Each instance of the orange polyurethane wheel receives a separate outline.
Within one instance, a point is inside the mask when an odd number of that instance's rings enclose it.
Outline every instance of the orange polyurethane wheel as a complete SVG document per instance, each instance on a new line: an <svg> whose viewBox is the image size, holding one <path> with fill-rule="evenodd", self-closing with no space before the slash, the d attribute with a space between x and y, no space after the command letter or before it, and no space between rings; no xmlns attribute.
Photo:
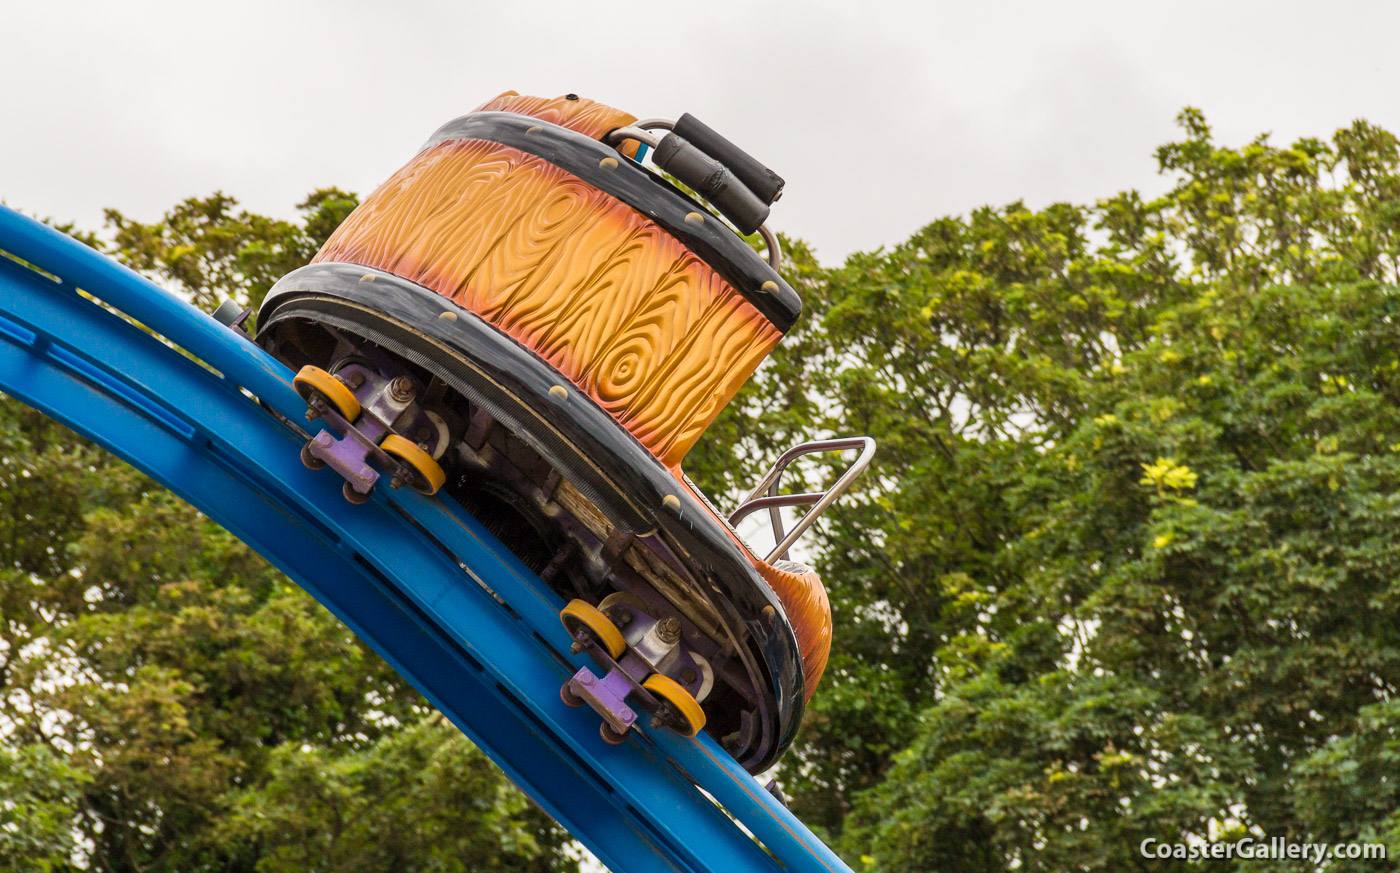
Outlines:
<svg viewBox="0 0 1400 873"><path fill-rule="evenodd" d="M580 625L598 642L605 648L614 659L621 657L626 648L626 643L621 632L611 620L595 607L580 599L573 599L561 612L561 620L572 636Z"/></svg>
<svg viewBox="0 0 1400 873"><path fill-rule="evenodd" d="M685 728L677 728L684 736L693 737L703 728L706 722L706 716L694 696L678 683L663 674L653 674L642 683L644 688L672 707L685 723Z"/></svg>
<svg viewBox="0 0 1400 873"><path fill-rule="evenodd" d="M294 386L303 398L309 401L313 392L319 394L329 401L346 420L352 423L361 413L361 405L349 388L328 372L313 365L306 365L294 376Z"/></svg>
<svg viewBox="0 0 1400 873"><path fill-rule="evenodd" d="M406 463L415 473L409 483L414 489L426 495L433 495L445 484L446 475L441 466L425 451L416 444L400 435L391 433L381 441L380 448L388 454Z"/></svg>

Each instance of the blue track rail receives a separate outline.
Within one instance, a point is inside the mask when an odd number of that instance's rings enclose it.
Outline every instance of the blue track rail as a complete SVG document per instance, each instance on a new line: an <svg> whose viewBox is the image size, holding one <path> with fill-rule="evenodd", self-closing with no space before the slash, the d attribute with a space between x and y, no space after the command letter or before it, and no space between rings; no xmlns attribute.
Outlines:
<svg viewBox="0 0 1400 873"><path fill-rule="evenodd" d="M508 776L617 873L731 871L851 871L706 735L694 740L646 728L615 748L598 738L596 715L564 706L557 690L586 657L569 655L569 638L557 619L561 601L474 519L447 500L381 488L363 507L346 503L334 474L310 472L298 460L304 407L284 366L184 301L57 231L0 206L0 250L43 271L0 257L0 389L98 442L158 480L266 556L375 649L505 770Z"/></svg>

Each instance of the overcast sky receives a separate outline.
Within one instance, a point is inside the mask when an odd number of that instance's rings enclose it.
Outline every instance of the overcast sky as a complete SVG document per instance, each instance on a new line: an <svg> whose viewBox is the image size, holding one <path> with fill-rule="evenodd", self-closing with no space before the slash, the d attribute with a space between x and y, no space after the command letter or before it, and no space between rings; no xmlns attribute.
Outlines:
<svg viewBox="0 0 1400 873"><path fill-rule="evenodd" d="M1212 2L704 3L418 3L318 2L122 3L4 3L0 11L0 199L26 211L97 228L104 206L150 221L179 199L222 189L256 211L290 217L293 204L314 187L336 185L365 194L406 161L435 127L506 89L549 97L573 91L646 117L694 113L782 174L789 182L771 224L813 242L824 262L902 239L935 217L1022 198L1035 207L1059 200L1090 201L1129 187L1160 191L1152 150L1175 136L1174 115L1185 104L1203 107L1220 140L1236 144L1269 130L1280 143L1304 135L1326 136L1359 116L1400 131L1400 61L1394 48L1400 5L1379 3Z"/></svg>

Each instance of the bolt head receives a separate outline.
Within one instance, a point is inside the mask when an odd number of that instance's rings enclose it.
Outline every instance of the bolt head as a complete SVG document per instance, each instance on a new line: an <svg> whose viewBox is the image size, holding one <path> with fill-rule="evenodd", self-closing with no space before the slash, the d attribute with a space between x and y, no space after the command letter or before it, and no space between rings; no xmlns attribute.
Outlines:
<svg viewBox="0 0 1400 873"><path fill-rule="evenodd" d="M674 617L667 617L659 622L657 626L657 633L659 638L666 643L672 643L678 641L681 636L681 626L679 620Z"/></svg>

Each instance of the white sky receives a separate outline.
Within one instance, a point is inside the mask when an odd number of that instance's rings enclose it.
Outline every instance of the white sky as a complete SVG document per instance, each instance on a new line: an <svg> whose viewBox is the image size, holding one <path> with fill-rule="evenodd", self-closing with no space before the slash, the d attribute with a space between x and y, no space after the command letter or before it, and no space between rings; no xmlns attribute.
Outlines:
<svg viewBox="0 0 1400 873"><path fill-rule="evenodd" d="M316 186L338 185L365 194L406 160L438 125L506 89L551 96L573 91L643 116L695 114L774 168L789 181L771 224L815 243L824 262L902 239L937 216L1022 198L1035 207L1059 200L1087 202L1128 187L1161 191L1152 150L1175 135L1173 116L1185 104L1203 107L1222 142L1238 143L1269 130L1277 141L1330 133L1359 116L1400 131L1400 61L1393 46L1400 6L1382 3L1208 2L758 3L404 2L72 3L0 2L0 199L23 210L96 228L107 205L151 221L179 199L222 189L256 211L290 217L294 203Z"/></svg>

